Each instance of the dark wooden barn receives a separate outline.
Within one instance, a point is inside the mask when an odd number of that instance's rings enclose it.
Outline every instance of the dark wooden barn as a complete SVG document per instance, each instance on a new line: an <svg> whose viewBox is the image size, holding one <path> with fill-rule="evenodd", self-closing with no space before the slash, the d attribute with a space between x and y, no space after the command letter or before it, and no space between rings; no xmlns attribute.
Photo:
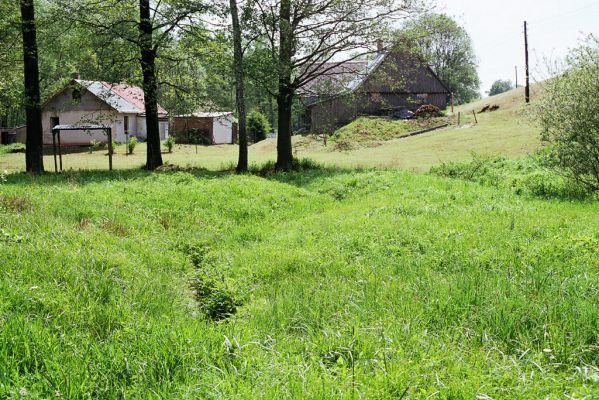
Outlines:
<svg viewBox="0 0 599 400"><path fill-rule="evenodd" d="M379 116L392 115L404 109L413 111L424 104L432 104L442 109L446 107L450 99L451 93L429 66L424 63L416 56L404 51L391 51L387 52L379 52L373 60L366 62L348 62L328 63L323 66L323 74L298 90L303 109L298 118L298 126L300 130L319 132L330 131L353 120L360 115L374 115Z"/></svg>

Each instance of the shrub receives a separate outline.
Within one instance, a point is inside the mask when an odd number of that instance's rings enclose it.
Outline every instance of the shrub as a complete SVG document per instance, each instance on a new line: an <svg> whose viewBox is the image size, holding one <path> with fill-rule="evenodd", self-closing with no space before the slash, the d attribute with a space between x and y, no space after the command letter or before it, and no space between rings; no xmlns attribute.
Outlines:
<svg viewBox="0 0 599 400"><path fill-rule="evenodd" d="M90 141L89 153L93 153L91 152L96 151L103 149L105 147L105 143L100 142L94 139Z"/></svg>
<svg viewBox="0 0 599 400"><path fill-rule="evenodd" d="M173 136L169 136L166 140L163 141L163 144L166 148L168 152L168 153L172 153L175 143L175 139Z"/></svg>
<svg viewBox="0 0 599 400"><path fill-rule="evenodd" d="M597 97L597 89L599 85L599 38L590 37L583 45L571 51L566 60L566 73L546 81L543 86L545 94L531 109L533 117L542 129L542 139L551 144L552 157L548 158L551 166L560 170L572 181L582 184L592 191L599 191L599 101Z"/></svg>
<svg viewBox="0 0 599 400"><path fill-rule="evenodd" d="M415 119L416 118L428 118L439 117L443 116L443 114L438 107L435 106L431 104L425 104L427 105L423 105L416 110L414 114Z"/></svg>
<svg viewBox="0 0 599 400"><path fill-rule="evenodd" d="M266 139L266 135L271 131L271 127L267 119L263 114L256 110L249 113L247 120L247 130L249 139L255 143Z"/></svg>
<svg viewBox="0 0 599 400"><path fill-rule="evenodd" d="M543 149L531 156L515 160L510 160L501 156L487 156L474 154L472 160L468 162L449 162L431 168L430 173L440 176L457 179L462 179L479 183L484 185L511 189L517 194L525 194L543 197L572 198L586 198L587 194L580 185L568 184L562 175L556 174L553 170L546 167L547 157L551 150Z"/></svg>
<svg viewBox="0 0 599 400"><path fill-rule="evenodd" d="M510 90L514 87L511 81L507 80L496 80L492 85L492 86L488 94L491 96L497 95L506 92Z"/></svg>
<svg viewBox="0 0 599 400"><path fill-rule="evenodd" d="M119 143L114 140L113 139L111 145L112 149L112 153L113 155L116 151L117 146L118 148Z"/></svg>
<svg viewBox="0 0 599 400"><path fill-rule="evenodd" d="M25 145L21 143L11 143L13 144L4 145L0 145L0 154L17 153L24 153L25 151Z"/></svg>
<svg viewBox="0 0 599 400"><path fill-rule="evenodd" d="M137 137L133 136L130 136L127 141L127 144L128 154L133 154L135 148L138 142L138 141Z"/></svg>
<svg viewBox="0 0 599 400"><path fill-rule="evenodd" d="M231 292L214 281L199 274L193 281L191 285L200 310L205 317L213 321L218 321L223 320L231 316L237 312L237 307L241 304L236 300Z"/></svg>

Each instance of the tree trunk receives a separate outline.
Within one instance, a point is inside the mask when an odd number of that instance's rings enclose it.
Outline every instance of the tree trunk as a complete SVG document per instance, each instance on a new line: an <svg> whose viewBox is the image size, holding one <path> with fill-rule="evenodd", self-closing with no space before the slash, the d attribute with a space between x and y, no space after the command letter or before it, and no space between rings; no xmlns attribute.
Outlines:
<svg viewBox="0 0 599 400"><path fill-rule="evenodd" d="M248 169L248 149L246 123L246 115L244 85L243 60L241 37L241 28L238 15L237 0L230 0L230 4L233 30L234 54L234 70L236 85L236 104L238 115L238 124L239 152L238 163L236 169L237 172L246 172Z"/></svg>
<svg viewBox="0 0 599 400"><path fill-rule="evenodd" d="M157 96L158 95L155 65L156 53L153 48L152 33L153 31L150 12L150 0L140 0L140 19L139 30L140 32L139 43L141 55L140 61L143 74L143 86L146 117L147 145L147 154L146 169L151 170L155 169L163 164L161 153L159 129L159 122Z"/></svg>
<svg viewBox="0 0 599 400"><path fill-rule="evenodd" d="M33 0L20 0L21 22L23 41L24 75L26 120L26 171L33 173L41 173L44 171L43 160L43 135L40 97L39 76L37 44L34 7Z"/></svg>
<svg viewBox="0 0 599 400"><path fill-rule="evenodd" d="M293 50L293 32L291 24L291 0L281 0L279 13L280 35L279 66L279 76L277 100L278 113L277 156L276 169L287 171L291 169L293 160L291 138L291 120L292 102L294 90L291 85L291 69Z"/></svg>

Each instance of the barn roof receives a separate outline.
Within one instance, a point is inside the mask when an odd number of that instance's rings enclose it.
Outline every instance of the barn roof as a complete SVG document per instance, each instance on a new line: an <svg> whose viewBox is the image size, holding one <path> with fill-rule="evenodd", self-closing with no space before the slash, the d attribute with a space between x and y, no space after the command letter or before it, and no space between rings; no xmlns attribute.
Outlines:
<svg viewBox="0 0 599 400"><path fill-rule="evenodd" d="M304 97L324 95L335 95L356 90L381 63L386 57L388 53L379 53L374 59L367 61L351 61L329 62L322 64L319 69L323 72L314 79L305 84L298 89L298 93Z"/></svg>
<svg viewBox="0 0 599 400"><path fill-rule="evenodd" d="M126 113L145 114L144 92L140 87L125 84L104 82L105 81L93 81L76 79L74 82L85 88L101 100L116 110L121 113ZM168 112L158 104L158 112L159 116L166 116Z"/></svg>
<svg viewBox="0 0 599 400"><path fill-rule="evenodd" d="M374 58L369 61L357 61L335 62L324 63L319 69L324 72L311 81L299 88L297 93L302 97L306 98L326 96L325 97L337 96L351 93L360 88L368 78L387 58L393 52L380 52ZM426 63L418 61L429 73L433 78L437 80L448 93L450 92L446 86ZM414 56L410 56L406 60L413 60ZM406 55L402 51L401 55Z"/></svg>

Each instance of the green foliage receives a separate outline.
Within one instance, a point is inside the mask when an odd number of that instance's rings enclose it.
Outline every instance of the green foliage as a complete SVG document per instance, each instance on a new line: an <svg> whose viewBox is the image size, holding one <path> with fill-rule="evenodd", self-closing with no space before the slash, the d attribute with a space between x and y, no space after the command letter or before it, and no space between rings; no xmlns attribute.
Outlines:
<svg viewBox="0 0 599 400"><path fill-rule="evenodd" d="M257 110L253 110L248 114L247 119L247 130L248 136L251 141L255 143L266 139L267 134L271 132L271 128L267 118L263 114Z"/></svg>
<svg viewBox="0 0 599 400"><path fill-rule="evenodd" d="M111 145L112 150L112 154L114 154L115 153L117 148L119 145L119 144L116 140L112 140Z"/></svg>
<svg viewBox="0 0 599 400"><path fill-rule="evenodd" d="M133 154L135 148L138 142L138 141L137 137L133 136L130 136L127 141L127 146L128 154Z"/></svg>
<svg viewBox="0 0 599 400"><path fill-rule="evenodd" d="M0 145L0 155L4 154L17 153L24 153L25 151L25 145L21 143L11 143L13 144L4 145Z"/></svg>
<svg viewBox="0 0 599 400"><path fill-rule="evenodd" d="M599 39L592 36L578 48L572 50L566 61L566 72L543 83L544 96L532 106L532 115L542 129L542 139L551 144L553 166L562 171L574 181L584 185L590 190L599 191L599 100L597 93L599 86Z"/></svg>
<svg viewBox="0 0 599 400"><path fill-rule="evenodd" d="M507 80L497 80L492 84L491 88L488 93L490 97L491 96L497 95L508 91L514 88L514 87L511 81Z"/></svg>
<svg viewBox="0 0 599 400"><path fill-rule="evenodd" d="M7 203L23 209L0 207L0 358L0 397L57 398L154 398L269 399L327 398L400 398L407 387L409 398L589 398L596 392L597 338L597 247L599 243L599 203L575 200L561 201L515 196L511 191L467 182L396 171L347 171L321 168L309 171L269 174L268 178L201 171L148 173L142 170L49 174L33 179L25 174L9 174L0 190ZM210 316L227 316L226 323L214 323Z"/></svg>
<svg viewBox="0 0 599 400"><path fill-rule="evenodd" d="M463 179L491 186L512 190L517 194L525 194L549 198L553 197L562 198L586 198L588 194L581 185L574 185L562 176L547 168L550 149L545 149L536 153L532 156L514 160L499 156L492 156L473 154L473 160L465 162L451 162L432 167L430 172L435 175L452 178Z"/></svg>
<svg viewBox="0 0 599 400"><path fill-rule="evenodd" d="M102 150L106 148L106 143L93 139L90 142L89 152L91 153L95 151Z"/></svg>
<svg viewBox="0 0 599 400"><path fill-rule="evenodd" d="M479 93L480 81L477 70L477 61L472 42L466 30L451 17L445 14L427 14L417 20L408 23L404 29L397 33L402 42L407 42L411 49L411 43L415 43L417 50L454 95L457 104L465 104L480 97Z"/></svg>
<svg viewBox="0 0 599 400"><path fill-rule="evenodd" d="M172 153L172 151L175 145L175 140L174 136L170 136L162 142L163 144L166 148L169 153Z"/></svg>

